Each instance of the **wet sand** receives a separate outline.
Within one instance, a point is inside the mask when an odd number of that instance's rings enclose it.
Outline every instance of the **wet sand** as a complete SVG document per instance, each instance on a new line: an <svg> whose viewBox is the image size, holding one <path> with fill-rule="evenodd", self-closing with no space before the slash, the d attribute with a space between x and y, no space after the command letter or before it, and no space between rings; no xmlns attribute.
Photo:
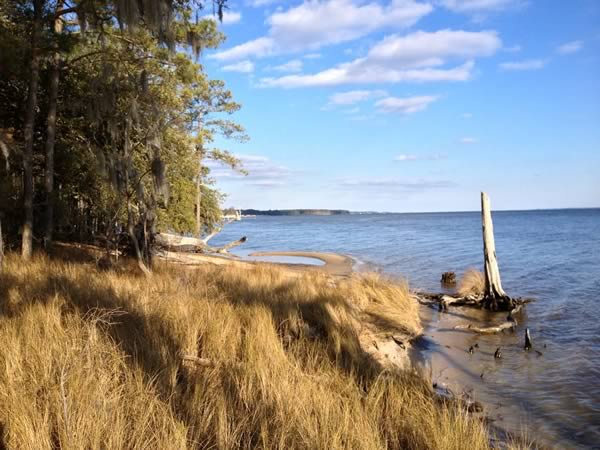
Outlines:
<svg viewBox="0 0 600 450"><path fill-rule="evenodd" d="M324 262L324 265L288 264L283 264L288 268L301 265L303 269L321 270L335 276L341 276L346 277L350 275L353 271L354 260L352 258L342 255L331 253L292 251L279 251L277 252L258 252L252 253L248 256L267 257L275 257L280 256L289 257L312 258Z"/></svg>
<svg viewBox="0 0 600 450"><path fill-rule="evenodd" d="M492 431L501 441L506 439L506 431L518 435L525 430L541 439L541 443L548 446L558 443L543 439L549 431L539 425L535 426L529 421L524 406L508 387L515 367L524 367L531 371L537 370L536 363L544 358L534 351L528 352L523 351L523 328L519 327L517 332L508 331L490 335L483 335L453 328L458 325L471 323L478 326L490 326L504 320L505 313L491 313L476 308L462 307L454 307L446 312L439 312L437 308L421 305L420 316L425 329L423 335L413 342L412 360L431 376L432 381L440 391L448 390L458 397L475 400L482 403L484 409L480 416L486 418ZM502 359L496 359L493 354L498 347L502 350ZM559 443L566 448L572 448L567 441ZM526 320L526 310L520 319ZM542 347L537 342L534 348ZM468 352L471 347L474 353Z"/></svg>
<svg viewBox="0 0 600 450"><path fill-rule="evenodd" d="M283 268L291 274L297 275L303 272L310 271L321 271L336 277L347 277L351 275L353 271L354 260L352 258L342 255L330 253L281 251L282 252L258 252L250 254L251 257L298 257L301 262L305 260L299 258L309 258L319 260L325 264L317 265L300 263L278 262L275 260L271 262L259 261L252 261L230 255L207 255L190 253L174 252L164 252L163 260L188 265L208 264L219 265L231 265L242 268L249 268L256 265L262 265L267 264L277 266Z"/></svg>

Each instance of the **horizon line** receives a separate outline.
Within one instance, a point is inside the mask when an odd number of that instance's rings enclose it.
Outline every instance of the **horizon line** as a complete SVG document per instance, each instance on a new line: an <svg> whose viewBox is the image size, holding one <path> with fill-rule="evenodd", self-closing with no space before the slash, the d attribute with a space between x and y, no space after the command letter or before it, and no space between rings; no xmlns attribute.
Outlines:
<svg viewBox="0 0 600 450"><path fill-rule="evenodd" d="M481 212L481 209L471 210L450 210L428 211L389 211L353 210L341 208L270 208L266 209L256 208L238 208L228 207L223 209L255 210L258 211L283 211L306 210L337 211L347 211L351 213L390 214L423 214L446 213L466 213ZM590 207L567 207L545 208L517 209L492 209L492 212L523 212L546 211L577 210L589 210L600 209L600 206L594 206Z"/></svg>

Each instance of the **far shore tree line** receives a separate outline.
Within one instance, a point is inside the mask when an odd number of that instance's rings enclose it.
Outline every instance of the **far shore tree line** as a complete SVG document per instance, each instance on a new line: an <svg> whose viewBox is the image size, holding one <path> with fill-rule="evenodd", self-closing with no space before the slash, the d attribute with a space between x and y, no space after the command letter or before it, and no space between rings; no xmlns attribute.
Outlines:
<svg viewBox="0 0 600 450"><path fill-rule="evenodd" d="M34 245L48 248L54 239L100 242L108 248L129 247L145 270L151 263L153 237L158 230L209 233L223 220L220 206L223 196L215 188L204 159L215 159L239 171L241 163L231 154L213 146L217 134L231 139L246 140L244 128L227 117L240 108L222 81L209 78L200 62L203 49L215 48L225 39L214 20L202 18L210 13L221 19L227 0L0 0L0 221L6 245L21 249L22 258L30 259Z"/></svg>

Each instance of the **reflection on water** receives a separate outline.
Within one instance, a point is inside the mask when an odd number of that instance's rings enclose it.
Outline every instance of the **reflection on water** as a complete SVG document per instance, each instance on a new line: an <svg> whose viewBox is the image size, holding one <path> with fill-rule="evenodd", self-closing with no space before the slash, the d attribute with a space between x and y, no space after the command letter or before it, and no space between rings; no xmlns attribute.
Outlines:
<svg viewBox="0 0 600 450"><path fill-rule="evenodd" d="M251 256L252 251L247 251L241 250L237 252L236 251L236 255L241 257L245 260L252 261L259 261L273 263L291 264L306 265L317 266L321 266L325 265L325 262L319 259L310 257L298 256L286 256L282 255L262 256Z"/></svg>
<svg viewBox="0 0 600 450"><path fill-rule="evenodd" d="M484 403L488 412L495 417L497 424L518 431L525 425L536 439L559 448L600 448L600 322L597 304L600 291L600 209L494 213L497 251L504 289L511 295L537 298L537 302L528 305L520 318L517 332L485 336L453 330L454 325L472 320L489 324L501 321L505 317L467 308L455 308L444 314L424 308L424 320L429 323L426 334L435 341L426 352L432 359L433 376L459 389L469 390ZM430 214L400 214L317 217L260 217L231 224L215 240L230 241L242 235L249 236L244 252L294 250L339 252L353 256L369 267L377 267L390 274L407 277L413 286L432 291L440 291L439 278L442 272L450 270L461 274L468 267L482 267L481 225L479 213L434 213ZM543 354L523 351L525 326L530 328L535 348ZM500 346L504 357L496 361L492 353ZM476 343L480 346L472 356L466 350Z"/></svg>

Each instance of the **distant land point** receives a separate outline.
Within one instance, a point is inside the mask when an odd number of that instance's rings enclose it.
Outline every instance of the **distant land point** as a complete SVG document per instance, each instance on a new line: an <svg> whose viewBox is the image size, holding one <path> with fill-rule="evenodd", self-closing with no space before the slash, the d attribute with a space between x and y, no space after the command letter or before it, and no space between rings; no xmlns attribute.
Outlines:
<svg viewBox="0 0 600 450"><path fill-rule="evenodd" d="M242 209L241 214L246 216L250 215L281 216L291 216L314 215L319 216L342 215L350 214L350 211L346 210L313 209L284 209L266 210L246 209Z"/></svg>

